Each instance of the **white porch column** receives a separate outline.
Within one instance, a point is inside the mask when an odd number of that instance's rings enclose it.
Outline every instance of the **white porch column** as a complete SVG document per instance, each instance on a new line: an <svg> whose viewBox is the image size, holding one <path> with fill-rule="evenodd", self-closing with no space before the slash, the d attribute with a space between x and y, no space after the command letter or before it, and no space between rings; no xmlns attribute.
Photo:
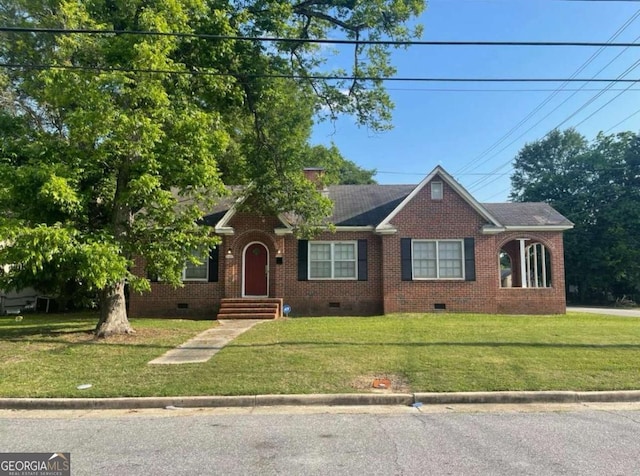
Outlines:
<svg viewBox="0 0 640 476"><path fill-rule="evenodd" d="M517 240L520 244L520 268L521 288L527 288L526 260L525 243L527 239L522 238Z"/></svg>
<svg viewBox="0 0 640 476"><path fill-rule="evenodd" d="M535 245L531 245L533 246L534 270L534 276L533 287L539 287L538 264L538 252L539 246L540 245L536 244Z"/></svg>
<svg viewBox="0 0 640 476"><path fill-rule="evenodd" d="M548 287L547 277L546 272L546 247L542 246L541 245L542 251L542 273L543 287Z"/></svg>

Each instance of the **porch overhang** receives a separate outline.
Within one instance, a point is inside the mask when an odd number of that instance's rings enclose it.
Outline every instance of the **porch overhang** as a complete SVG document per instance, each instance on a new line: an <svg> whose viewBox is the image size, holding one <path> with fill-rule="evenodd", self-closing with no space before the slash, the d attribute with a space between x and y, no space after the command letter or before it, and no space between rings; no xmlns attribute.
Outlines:
<svg viewBox="0 0 640 476"><path fill-rule="evenodd" d="M552 225L530 226L506 226L484 225L481 230L483 235L494 235L506 232L560 232L572 229L574 225Z"/></svg>
<svg viewBox="0 0 640 476"><path fill-rule="evenodd" d="M214 229L215 233L219 235L234 235L235 231L233 227L225 226L216 226Z"/></svg>
<svg viewBox="0 0 640 476"><path fill-rule="evenodd" d="M375 233L379 235L389 235L396 234L398 230L393 226L389 224L381 224L374 229Z"/></svg>

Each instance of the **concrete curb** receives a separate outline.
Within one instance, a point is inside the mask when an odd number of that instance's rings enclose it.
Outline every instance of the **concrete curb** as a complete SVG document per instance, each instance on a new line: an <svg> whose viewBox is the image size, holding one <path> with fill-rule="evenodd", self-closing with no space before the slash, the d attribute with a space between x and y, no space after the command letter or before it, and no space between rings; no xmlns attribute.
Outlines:
<svg viewBox="0 0 640 476"><path fill-rule="evenodd" d="M134 409L176 407L251 407L274 406L344 406L367 405L411 405L415 403L428 404L502 404L552 403L635 402L640 402L640 389L631 391L603 391L595 392L549 391L457 392L403 394L392 393L352 394L257 395L251 396L207 396L185 397L131 397L109 398L0 398L0 409L53 410Z"/></svg>

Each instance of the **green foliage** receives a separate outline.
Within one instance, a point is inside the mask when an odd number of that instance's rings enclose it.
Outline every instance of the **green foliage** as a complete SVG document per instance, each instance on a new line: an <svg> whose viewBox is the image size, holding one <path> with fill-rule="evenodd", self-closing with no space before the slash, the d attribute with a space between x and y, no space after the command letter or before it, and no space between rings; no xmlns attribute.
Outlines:
<svg viewBox="0 0 640 476"><path fill-rule="evenodd" d="M344 158L333 143L329 148L321 145L310 147L306 153L308 166L313 167L318 167L324 169L324 176L325 184L372 184L377 183L373 178L377 170L371 170L363 169L353 162Z"/></svg>
<svg viewBox="0 0 640 476"><path fill-rule="evenodd" d="M580 301L599 301L627 295L640 296L640 182L640 136L630 132L608 135L600 134L590 143L574 130L559 131L554 130L541 140L526 145L516 157L512 179L512 198L518 201L547 201L576 224L574 229L565 233L565 265L568 285L578 285Z"/></svg>
<svg viewBox="0 0 640 476"><path fill-rule="evenodd" d="M298 219L300 234L313 232L330 212L331 204L301 175L310 151L308 141L314 118L351 114L363 125L379 131L389 126L391 103L380 82L363 78L391 74L388 46L358 44L354 46L351 82L310 79L326 71L327 50L314 43L208 40L171 35L10 33L0 38L0 60L26 67L5 69L0 75L0 178L4 186L0 194L1 264L15 265L2 277L1 286L26 286L29 282L52 288L71 281L90 289L103 290L126 280L137 290L149 285L129 272L134 257L141 256L151 274L162 274L164 281L180 286L181 268L193 251L216 245L211 229L198 223L230 184L249 184L262 207L269 212L289 212ZM0 23L20 27L195 33L304 38L340 36L362 40L387 38L407 41L421 32L408 28L407 22L424 9L422 0L376 0L372 2L176 0L149 2L141 0L94 0L86 2L63 0L0 0ZM339 164L337 151L330 149L331 164ZM342 160L352 176L361 172Z"/></svg>
<svg viewBox="0 0 640 476"><path fill-rule="evenodd" d="M7 71L3 81L13 109L4 113L0 131L3 138L0 177L7 186L0 198L4 244L1 263L13 265L3 278L3 287L19 287L34 283L49 288L72 280L89 290L101 290L127 278L135 287L144 288L146 283L129 273L133 256L187 255L192 247L214 243L208 231L196 224L207 204L224 191L217 169L216 154L226 146L227 137L222 127L216 127L222 118L218 112L199 107L192 99L193 92L187 82L177 82L166 76L119 71L95 71L48 69L17 69ZM186 70L172 58L182 42L169 36L91 36L77 35L13 35L0 43L0 54L7 62L88 66ZM164 2L149 8L138 2L81 3L61 1L49 7L34 1L2 6L0 13L4 24L42 27L151 29L161 31L193 31L189 24L193 12L206 12L204 2ZM175 278L185 259L174 259L165 275ZM178 200L189 199L189 205L178 207Z"/></svg>

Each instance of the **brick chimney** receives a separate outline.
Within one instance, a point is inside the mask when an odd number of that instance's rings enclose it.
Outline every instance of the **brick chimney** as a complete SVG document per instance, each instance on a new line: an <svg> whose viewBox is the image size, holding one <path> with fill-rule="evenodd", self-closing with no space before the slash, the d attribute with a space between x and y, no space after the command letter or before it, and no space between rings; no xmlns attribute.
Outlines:
<svg viewBox="0 0 640 476"><path fill-rule="evenodd" d="M306 179L310 181L316 185L317 190L323 191L326 189L322 182L324 175L324 169L319 167L307 167L303 169L303 171Z"/></svg>

